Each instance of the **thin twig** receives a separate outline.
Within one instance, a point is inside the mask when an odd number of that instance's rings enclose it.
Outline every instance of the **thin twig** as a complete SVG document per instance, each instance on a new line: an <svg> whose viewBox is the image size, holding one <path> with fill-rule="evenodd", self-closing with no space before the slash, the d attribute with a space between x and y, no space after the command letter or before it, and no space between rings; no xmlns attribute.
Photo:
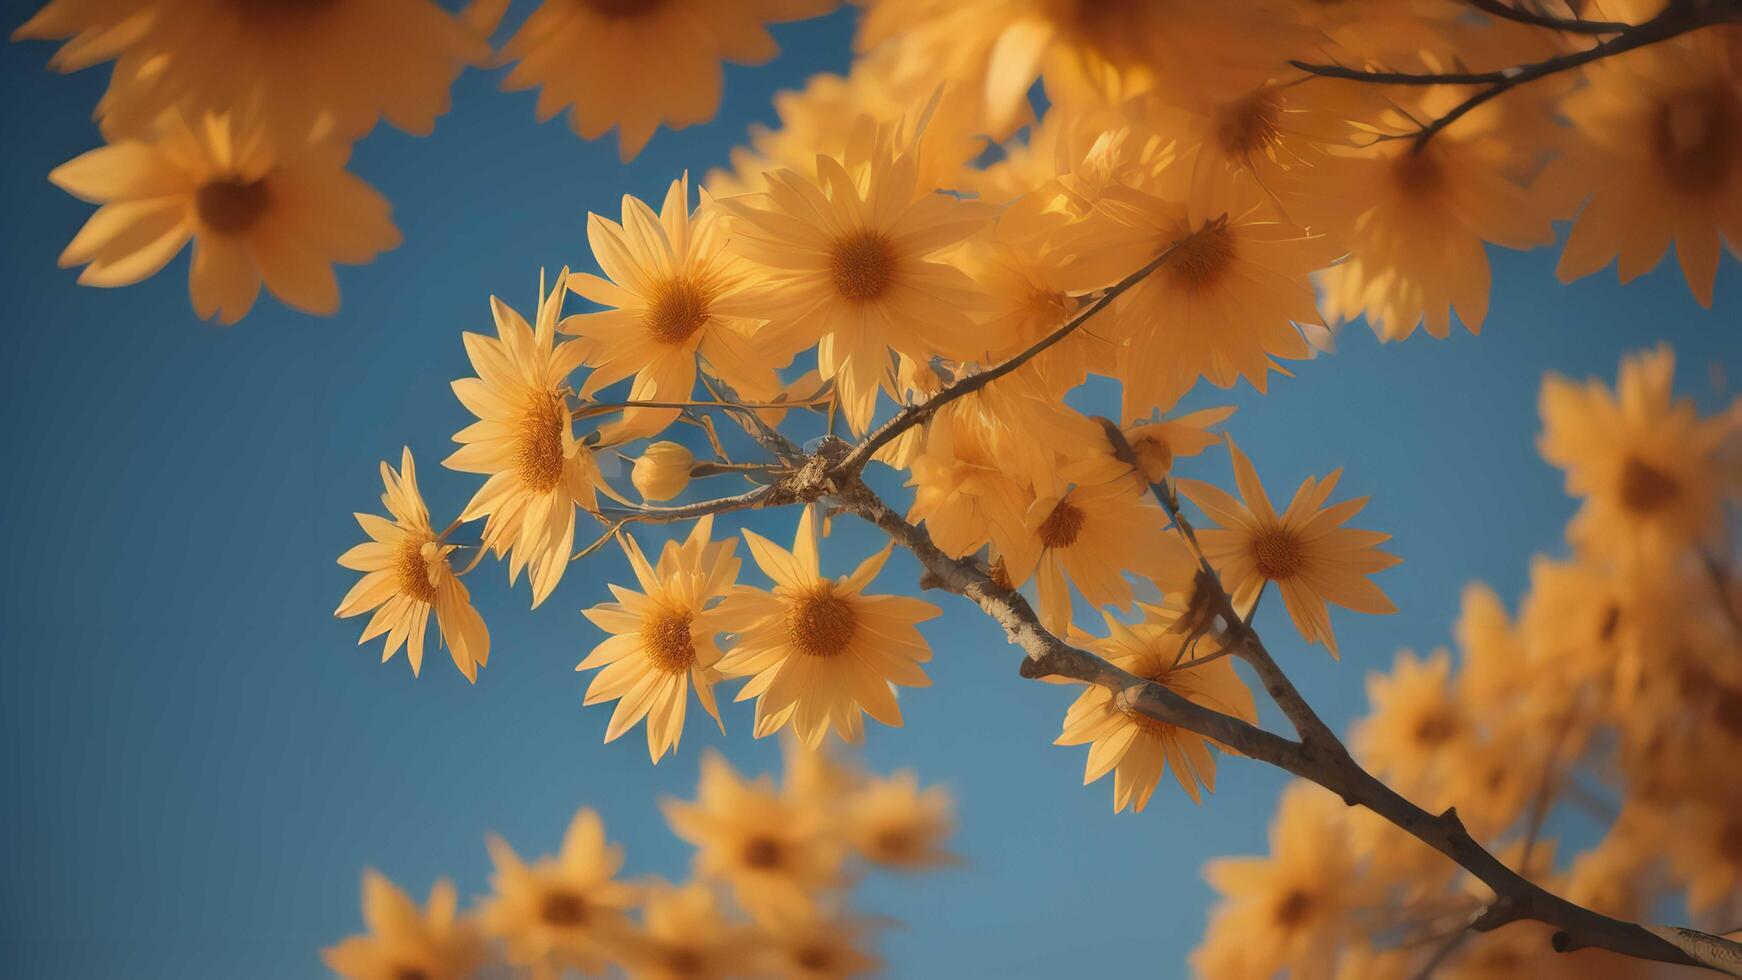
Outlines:
<svg viewBox="0 0 1742 980"><path fill-rule="evenodd" d="M1630 29L1633 25L1624 22L1598 21L1560 18L1519 8L1500 0L1465 0L1470 6L1498 18L1569 33L1596 34L1616 34Z"/></svg>

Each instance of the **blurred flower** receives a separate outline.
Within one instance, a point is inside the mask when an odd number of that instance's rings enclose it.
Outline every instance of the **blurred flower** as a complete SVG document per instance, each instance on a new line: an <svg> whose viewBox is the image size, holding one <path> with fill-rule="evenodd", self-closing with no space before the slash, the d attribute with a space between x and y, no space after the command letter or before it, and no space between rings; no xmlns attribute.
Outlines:
<svg viewBox="0 0 1742 980"><path fill-rule="evenodd" d="M642 906L643 925L623 947L622 964L631 980L720 980L751 974L757 964L756 938L752 931L731 921L712 888L699 881L676 886L661 883L649 888Z"/></svg>
<svg viewBox="0 0 1742 980"><path fill-rule="evenodd" d="M772 911L760 917L765 969L783 980L837 980L874 973L884 968L882 961L864 950L861 945L872 924L842 911L830 911L806 905Z"/></svg>
<svg viewBox="0 0 1742 980"><path fill-rule="evenodd" d="M366 869L363 878L362 900L364 921L371 933L352 937L321 951L323 962L335 973L353 980L467 980L483 965L487 949L475 923L457 914L457 892L450 881L440 880L431 891L426 912L380 873Z"/></svg>
<svg viewBox="0 0 1742 980"><path fill-rule="evenodd" d="M949 792L939 785L920 790L916 773L904 769L885 779L872 778L845 800L841 817L844 836L859 855L877 866L906 871L919 871L957 862L957 858L942 846L953 830L952 801Z"/></svg>
<svg viewBox="0 0 1742 980"><path fill-rule="evenodd" d="M526 865L503 839L492 834L486 842L496 869L490 880L495 893L484 905L480 917L489 934L504 939L510 962L539 971L559 971L565 967L597 973L608 956L614 956L630 926L625 911L636 902L636 889L613 880L624 861L621 847L607 844L601 819L590 807L576 813L565 834L560 852Z"/></svg>

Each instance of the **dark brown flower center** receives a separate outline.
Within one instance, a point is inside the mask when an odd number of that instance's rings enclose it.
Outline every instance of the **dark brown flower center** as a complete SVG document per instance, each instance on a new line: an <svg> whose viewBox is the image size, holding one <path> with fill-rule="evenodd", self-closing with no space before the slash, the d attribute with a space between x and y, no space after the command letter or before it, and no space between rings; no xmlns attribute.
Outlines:
<svg viewBox="0 0 1742 980"><path fill-rule="evenodd" d="M805 945L794 951L793 956L794 962L802 969L812 972L823 972L829 970L834 962L834 956L832 951L825 947L813 945Z"/></svg>
<svg viewBox="0 0 1742 980"><path fill-rule="evenodd" d="M579 0L582 4L600 16L613 19L638 17L650 14L665 4L666 0Z"/></svg>
<svg viewBox="0 0 1742 980"><path fill-rule="evenodd" d="M583 924L588 917L588 908L585 899L577 893L560 890L554 890L545 894L540 905L540 918L545 924L560 928L571 928Z"/></svg>
<svg viewBox="0 0 1742 980"><path fill-rule="evenodd" d="M1236 259L1237 249L1232 234L1223 223L1205 227L1176 243L1174 252L1164 268L1171 283L1178 288L1191 291L1206 289L1220 283Z"/></svg>
<svg viewBox="0 0 1742 980"><path fill-rule="evenodd" d="M877 298L887 289L894 277L895 260L890 242L886 236L873 230L858 230L850 233L837 240L832 248L830 270L831 280L840 295L853 301L865 301Z"/></svg>
<svg viewBox="0 0 1742 980"><path fill-rule="evenodd" d="M435 600L437 589L430 579L429 566L422 553L422 538L407 535L401 542L396 553L395 568L398 592L421 602L430 603Z"/></svg>
<svg viewBox="0 0 1742 980"><path fill-rule="evenodd" d="M1086 522L1086 513L1080 508L1066 500L1060 500L1039 527L1038 534L1044 546L1048 548L1067 548L1076 542Z"/></svg>
<svg viewBox="0 0 1742 980"><path fill-rule="evenodd" d="M744 845L742 855L745 865L754 869L767 871L775 869L783 865L785 856L782 844L773 838L759 836L750 838Z"/></svg>
<svg viewBox="0 0 1742 980"><path fill-rule="evenodd" d="M823 583L816 589L796 599L788 608L785 625L789 643L803 655L818 657L834 657L847 650L857 630L857 616L850 602L835 594L833 583Z"/></svg>
<svg viewBox="0 0 1742 980"><path fill-rule="evenodd" d="M1415 742L1421 745L1430 746L1441 744L1455 735L1459 729L1458 720L1450 711L1441 709L1427 712L1418 718L1412 732Z"/></svg>
<svg viewBox="0 0 1742 980"><path fill-rule="evenodd" d="M1742 168L1742 101L1726 86L1685 94L1658 107L1653 146L1670 181L1677 190L1693 194L1709 194L1718 190Z"/></svg>
<svg viewBox="0 0 1742 980"><path fill-rule="evenodd" d="M390 972L394 980L431 980L430 975L426 970L418 966L397 966Z"/></svg>
<svg viewBox="0 0 1742 980"><path fill-rule="evenodd" d="M247 230L257 222L270 204L271 198L264 178L251 181L224 179L209 181L198 189L195 198L196 208L202 222L212 230L225 234L237 234Z"/></svg>
<svg viewBox="0 0 1742 980"><path fill-rule="evenodd" d="M662 957L666 970L671 973L679 975L695 975L703 973L706 967L706 961L699 952L691 948L678 946L667 948Z"/></svg>
<svg viewBox="0 0 1742 980"><path fill-rule="evenodd" d="M1301 924L1309 914L1313 905L1312 896L1298 888L1287 892L1278 903L1274 912L1274 919L1277 925L1285 929L1291 929Z"/></svg>
<svg viewBox="0 0 1742 980"><path fill-rule="evenodd" d="M1256 570L1265 578L1274 581L1287 579L1298 573L1304 565L1304 557L1298 537L1286 527L1270 526L1259 530L1252 536L1251 551Z"/></svg>
<svg viewBox="0 0 1742 980"><path fill-rule="evenodd" d="M1263 151L1278 141L1280 134L1278 126L1279 108L1273 93L1267 89L1219 106L1214 118L1215 138L1224 153L1237 158L1244 159Z"/></svg>
<svg viewBox="0 0 1742 980"><path fill-rule="evenodd" d="M515 450L518 473L523 484L532 491L542 493L552 490L561 482L565 468L564 433L568 421L565 401L554 392L533 392L529 398L521 418L520 431Z"/></svg>
<svg viewBox="0 0 1742 980"><path fill-rule="evenodd" d="M709 319L707 291L688 278L673 278L660 283L655 290L650 304L641 317L643 325L656 340L666 343L680 343L691 338Z"/></svg>
<svg viewBox="0 0 1742 980"><path fill-rule="evenodd" d="M662 611L645 621L641 631L641 638L649 661L658 669L669 674L680 674L690 669L696 658L690 627L693 618L688 611Z"/></svg>
<svg viewBox="0 0 1742 980"><path fill-rule="evenodd" d="M1660 509L1674 500L1679 494L1679 486L1674 479L1660 470L1631 455L1623 465L1620 481L1620 497L1625 508L1637 514L1649 514Z"/></svg>

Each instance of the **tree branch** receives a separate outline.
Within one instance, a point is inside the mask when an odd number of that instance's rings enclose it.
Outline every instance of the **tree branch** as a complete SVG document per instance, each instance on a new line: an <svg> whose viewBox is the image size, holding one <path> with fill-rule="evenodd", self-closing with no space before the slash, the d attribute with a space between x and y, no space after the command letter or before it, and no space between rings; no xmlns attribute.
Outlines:
<svg viewBox="0 0 1742 980"><path fill-rule="evenodd" d="M1595 34L1611 34L1623 32L1634 26L1624 22L1598 21L1560 18L1524 9L1510 4L1502 0L1465 0L1468 5L1497 18L1570 33Z"/></svg>

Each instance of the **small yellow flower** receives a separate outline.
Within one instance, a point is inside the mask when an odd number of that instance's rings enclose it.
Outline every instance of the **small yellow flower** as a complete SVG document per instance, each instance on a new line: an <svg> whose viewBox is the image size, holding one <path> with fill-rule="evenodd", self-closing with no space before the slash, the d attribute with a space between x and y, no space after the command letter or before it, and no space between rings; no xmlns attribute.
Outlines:
<svg viewBox="0 0 1742 980"><path fill-rule="evenodd" d="M352 547L337 560L341 566L365 573L347 594L335 614L343 619L376 609L359 642L387 633L382 662L389 660L403 644L415 676L420 671L429 615L434 611L439 632L457 667L474 682L477 668L488 663L489 637L483 620L471 604L469 592L450 567L449 557L455 546L444 543L430 525L428 513L417 486L413 457L406 447L399 472L382 462L383 504L394 520L360 512L354 515L372 541Z"/></svg>
<svg viewBox="0 0 1742 980"><path fill-rule="evenodd" d="M426 912L380 873L368 869L363 876L362 902L364 919L370 934L354 936L321 951L323 961L335 974L354 980L467 980L483 965L486 955L485 942L473 920L457 915L457 892L450 881L440 880L431 891Z"/></svg>
<svg viewBox="0 0 1742 980"><path fill-rule="evenodd" d="M1399 653L1391 674L1369 672L1366 685L1372 713L1354 726L1351 743L1365 765L1401 792L1415 799L1438 799L1431 791L1464 759L1457 750L1477 737L1476 726L1452 681L1450 653L1442 649L1419 661L1409 650Z"/></svg>
<svg viewBox="0 0 1742 980"><path fill-rule="evenodd" d="M750 531L743 532L758 566L775 582L773 592L740 585L720 608L721 618L738 636L718 668L726 675L750 677L735 700L757 699L755 734L760 739L789 725L806 746L817 747L831 727L845 742L862 740L862 712L889 726L899 727L903 721L893 686L927 687L931 682L920 665L930 659L930 650L915 624L935 617L940 610L930 604L907 596L864 594L891 552L891 545L867 559L850 575L835 579L824 578L820 571L813 512L807 507L801 516L791 552Z"/></svg>
<svg viewBox="0 0 1742 980"><path fill-rule="evenodd" d="M758 925L762 933L764 968L771 974L786 980L838 980L875 973L883 969L882 961L861 947L873 924L841 910L807 904L770 911L760 916Z"/></svg>
<svg viewBox="0 0 1742 980"><path fill-rule="evenodd" d="M920 790L916 773L905 769L886 779L873 779L844 801L842 821L846 838L860 856L875 865L905 871L918 871L958 862L958 858L943 848L943 843L953 830L952 801L949 792L939 785Z"/></svg>
<svg viewBox="0 0 1742 980"><path fill-rule="evenodd" d="M677 886L661 883L649 887L642 906L643 924L622 947L621 964L631 980L725 980L753 973L757 963L756 936L751 930L730 920L715 890L704 882L692 882Z"/></svg>
<svg viewBox="0 0 1742 980"><path fill-rule="evenodd" d="M665 501L677 496L688 486L692 467L695 461L694 453L681 444L668 441L659 441L648 446L634 462L631 469L631 481L646 501Z"/></svg>
<svg viewBox="0 0 1742 980"><path fill-rule="evenodd" d="M491 882L495 894L486 902L480 914L487 933L505 941L510 962L537 970L569 968L598 973L607 957L614 956L630 926L625 911L636 902L637 890L614 879L624 861L621 846L607 844L602 822L594 810L583 807L569 824L559 854L525 864L505 841L493 834L486 840L495 869Z"/></svg>
<svg viewBox="0 0 1742 980"><path fill-rule="evenodd" d="M1324 642L1333 657L1339 656L1326 605L1327 601L1361 612L1379 614L1395 612L1395 605L1366 577L1397 564L1401 559L1376 549L1391 535L1341 527L1365 506L1367 497L1324 506L1340 477L1340 469L1321 479L1305 479L1285 512L1278 516L1252 465L1230 438L1228 443L1243 504L1215 486L1196 480L1179 480L1180 489L1220 527L1198 531L1207 559L1220 575L1238 607L1249 609L1266 583L1276 582L1295 627L1308 642Z"/></svg>

